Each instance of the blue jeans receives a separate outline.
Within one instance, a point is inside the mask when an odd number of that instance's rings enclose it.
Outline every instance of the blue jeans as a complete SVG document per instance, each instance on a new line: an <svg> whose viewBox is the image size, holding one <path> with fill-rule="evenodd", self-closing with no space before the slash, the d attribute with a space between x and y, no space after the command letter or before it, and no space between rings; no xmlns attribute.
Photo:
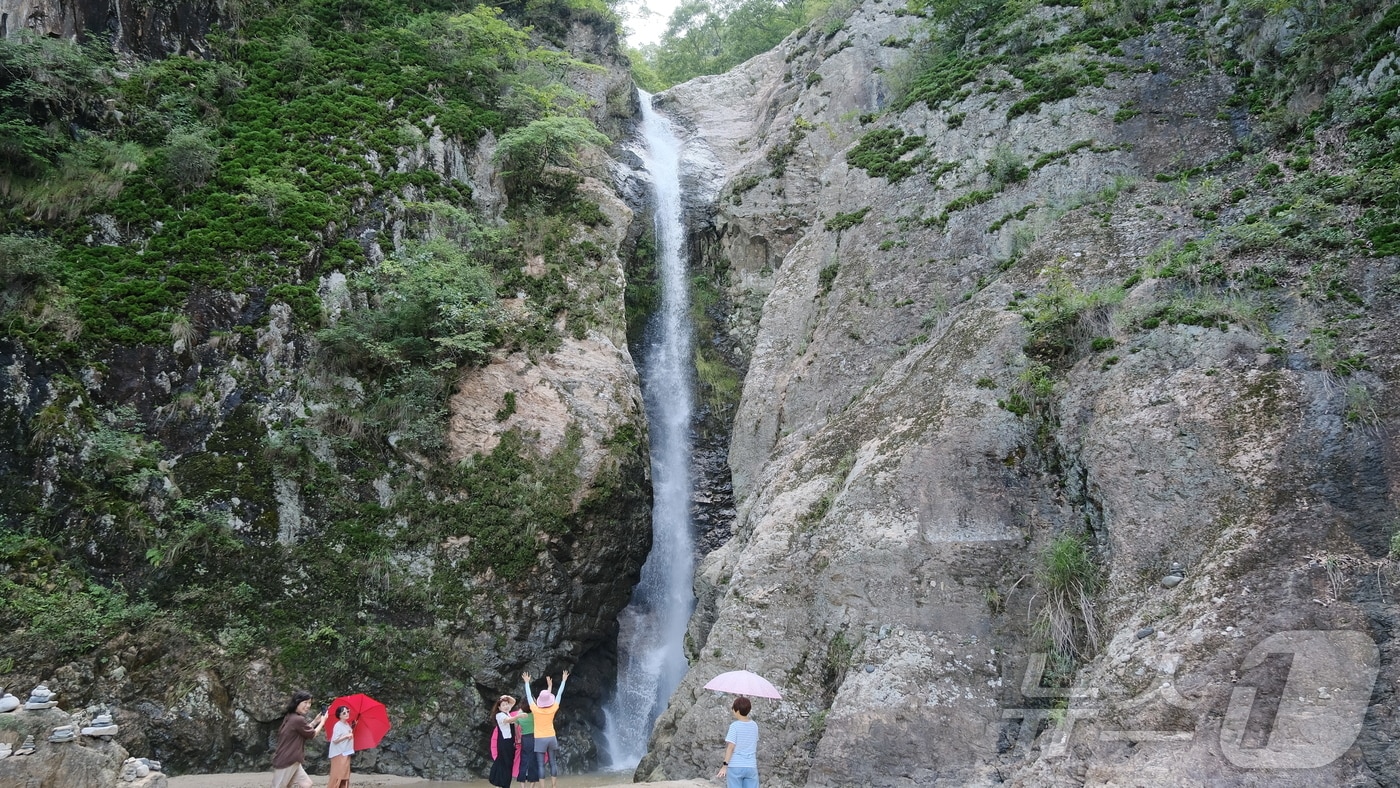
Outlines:
<svg viewBox="0 0 1400 788"><path fill-rule="evenodd" d="M758 788L758 770L754 767L739 767L731 766L726 768L727 788Z"/></svg>

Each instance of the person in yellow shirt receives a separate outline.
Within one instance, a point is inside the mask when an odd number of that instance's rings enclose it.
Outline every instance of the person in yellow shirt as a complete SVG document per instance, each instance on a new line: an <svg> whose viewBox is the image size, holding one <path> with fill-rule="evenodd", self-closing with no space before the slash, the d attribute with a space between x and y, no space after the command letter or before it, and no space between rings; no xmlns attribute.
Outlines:
<svg viewBox="0 0 1400 788"><path fill-rule="evenodd" d="M546 766L551 779L551 788L557 788L558 762L559 749L554 726L554 718L561 706L565 687L570 671L563 671L560 685L557 696L553 691L552 678L546 676L547 688L541 692L537 700L532 694L530 684L532 678L529 673L521 674L525 684L525 693L535 725L534 748L538 766L538 775L542 779L546 772Z"/></svg>

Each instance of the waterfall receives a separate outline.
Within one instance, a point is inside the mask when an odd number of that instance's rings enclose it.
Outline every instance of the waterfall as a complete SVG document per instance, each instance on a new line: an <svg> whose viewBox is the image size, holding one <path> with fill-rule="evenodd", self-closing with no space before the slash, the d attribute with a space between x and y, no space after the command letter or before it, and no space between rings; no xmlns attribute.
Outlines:
<svg viewBox="0 0 1400 788"><path fill-rule="evenodd" d="M645 410L649 424L653 499L652 523L653 545L627 608L620 614L618 683L613 699L606 705L604 754L611 770L633 769L644 755L651 727L687 671L683 645L685 631L694 606L692 583L694 568L692 521L691 431L694 399L693 346L679 178L679 144L668 121L652 109L650 95L641 91L642 133L646 150L641 152L654 188L656 254L661 304L647 324L640 362Z"/></svg>

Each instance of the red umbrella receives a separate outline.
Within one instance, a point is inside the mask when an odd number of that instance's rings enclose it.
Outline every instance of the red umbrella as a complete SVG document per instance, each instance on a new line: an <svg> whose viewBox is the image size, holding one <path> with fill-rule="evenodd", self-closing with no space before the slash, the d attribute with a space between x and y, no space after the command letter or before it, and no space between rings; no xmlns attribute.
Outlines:
<svg viewBox="0 0 1400 788"><path fill-rule="evenodd" d="M375 748L391 727L386 708L382 703L365 694L353 694L335 699L331 704L325 730L328 740L333 732L337 710L343 705L349 707L350 713L347 721L352 724L354 731L353 745L356 751Z"/></svg>

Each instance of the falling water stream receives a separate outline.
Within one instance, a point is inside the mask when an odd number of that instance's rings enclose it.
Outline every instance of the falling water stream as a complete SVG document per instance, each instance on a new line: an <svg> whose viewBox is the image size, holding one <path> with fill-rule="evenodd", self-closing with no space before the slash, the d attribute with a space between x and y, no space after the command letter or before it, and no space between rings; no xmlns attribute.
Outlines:
<svg viewBox="0 0 1400 788"><path fill-rule="evenodd" d="M633 769L644 755L651 727L687 670L682 641L694 606L692 579L694 568L692 522L691 432L694 394L693 338L690 320L686 249L682 220L679 174L679 144L668 121L652 109L650 95L641 91L643 156L654 190L656 252L661 294L659 308L649 319L641 355L642 388L650 435L650 457L653 485L653 545L629 604L620 617L618 683L614 697L605 708L605 740L602 747L608 770Z"/></svg>

